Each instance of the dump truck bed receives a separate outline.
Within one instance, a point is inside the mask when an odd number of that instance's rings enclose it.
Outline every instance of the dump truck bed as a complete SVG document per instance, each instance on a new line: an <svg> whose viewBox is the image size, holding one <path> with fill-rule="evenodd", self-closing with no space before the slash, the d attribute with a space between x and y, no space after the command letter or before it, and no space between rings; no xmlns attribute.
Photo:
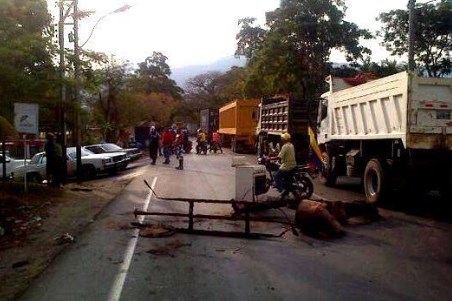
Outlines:
<svg viewBox="0 0 452 301"><path fill-rule="evenodd" d="M419 149L445 149L452 150L452 78L423 78L407 72L402 72L397 74L369 82L364 84L338 91L334 91L334 85L330 85L332 89L326 95L328 99L328 118L332 118L332 122L329 121L328 140L345 139L363 140L370 139L400 139L406 148Z"/></svg>

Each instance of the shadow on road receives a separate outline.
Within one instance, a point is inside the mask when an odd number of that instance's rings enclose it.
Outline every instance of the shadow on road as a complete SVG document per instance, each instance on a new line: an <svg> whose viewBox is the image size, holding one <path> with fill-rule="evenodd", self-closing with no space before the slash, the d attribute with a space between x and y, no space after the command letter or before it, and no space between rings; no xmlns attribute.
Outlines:
<svg viewBox="0 0 452 301"><path fill-rule="evenodd" d="M401 191L394 191L392 195L378 204L379 207L388 210L404 213L409 215L431 219L438 221L452 223L452 200L442 200L438 191L429 191L419 192L417 189L416 192L404 193ZM338 178L337 185L333 188L327 188L334 193L338 191L345 193L350 193L351 200L355 200L357 195L361 200L365 199L363 187L358 179L348 178Z"/></svg>
<svg viewBox="0 0 452 301"><path fill-rule="evenodd" d="M406 214L431 219L443 222L452 222L452 200L443 200L437 191L431 191L409 196L409 195L396 192L389 198L379 205L382 208L389 210L406 213Z"/></svg>

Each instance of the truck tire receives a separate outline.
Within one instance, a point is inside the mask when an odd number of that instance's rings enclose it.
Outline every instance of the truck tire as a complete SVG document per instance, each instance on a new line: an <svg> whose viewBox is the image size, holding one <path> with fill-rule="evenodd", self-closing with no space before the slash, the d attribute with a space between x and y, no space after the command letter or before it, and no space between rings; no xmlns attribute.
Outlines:
<svg viewBox="0 0 452 301"><path fill-rule="evenodd" d="M367 164L364 172L363 183L367 202L371 203L375 203L380 202L383 198L387 196L389 189L389 179L388 168L382 160L373 158Z"/></svg>
<svg viewBox="0 0 452 301"><path fill-rule="evenodd" d="M335 186L337 178L336 165L337 161L337 157L333 155L331 156L325 152L324 161L322 164L322 166L320 180L323 184L329 187L331 187Z"/></svg>

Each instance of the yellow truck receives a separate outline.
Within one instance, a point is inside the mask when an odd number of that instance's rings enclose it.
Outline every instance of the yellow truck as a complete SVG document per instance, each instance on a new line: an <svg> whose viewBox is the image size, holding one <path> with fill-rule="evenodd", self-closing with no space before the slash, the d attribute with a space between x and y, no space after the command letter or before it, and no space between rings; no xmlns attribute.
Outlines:
<svg viewBox="0 0 452 301"><path fill-rule="evenodd" d="M230 145L233 152L251 150L255 150L256 134L256 128L258 121L258 107L261 100L255 99L248 99L244 100L235 100L228 103L219 109L219 132L221 135L223 143L226 147Z"/></svg>

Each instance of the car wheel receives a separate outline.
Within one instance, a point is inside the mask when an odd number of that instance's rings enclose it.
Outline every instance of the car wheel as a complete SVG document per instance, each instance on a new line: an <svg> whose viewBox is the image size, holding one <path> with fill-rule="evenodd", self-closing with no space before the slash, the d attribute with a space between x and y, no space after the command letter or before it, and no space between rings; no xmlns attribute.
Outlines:
<svg viewBox="0 0 452 301"><path fill-rule="evenodd" d="M82 168L82 175L84 179L93 179L96 175L96 171L94 166L92 165L83 165Z"/></svg>
<svg viewBox="0 0 452 301"><path fill-rule="evenodd" d="M39 174L35 173L30 173L32 174L27 174L27 182L35 184L39 184L42 183L42 178Z"/></svg>

